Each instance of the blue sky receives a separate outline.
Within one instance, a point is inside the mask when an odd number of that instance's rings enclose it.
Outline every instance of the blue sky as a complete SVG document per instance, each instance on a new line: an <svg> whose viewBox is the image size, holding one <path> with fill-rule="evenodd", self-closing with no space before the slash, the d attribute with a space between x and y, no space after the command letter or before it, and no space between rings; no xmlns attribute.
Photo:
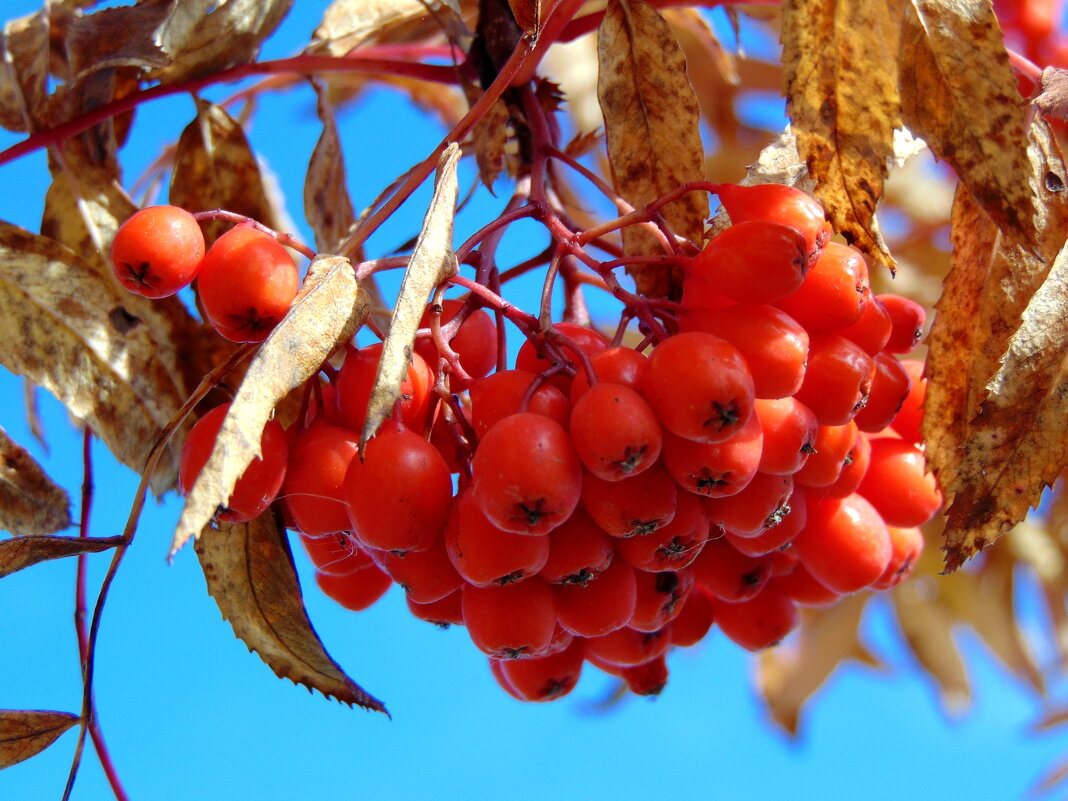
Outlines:
<svg viewBox="0 0 1068 801"><path fill-rule="evenodd" d="M1026 728L1040 713L1032 699L971 638L960 640L973 671L975 704L955 722L942 716L933 686L914 669L884 604L875 603L865 621L866 640L893 668L884 674L849 666L838 673L806 712L801 740L791 742L769 724L752 688L752 658L715 633L701 646L671 655L669 688L655 701L632 698L605 712L596 709L613 685L591 668L571 696L550 705L520 705L497 688L482 658L461 630L440 631L410 617L398 589L366 613L347 613L317 592L308 560L296 553L310 615L332 655L361 685L387 703L394 719L340 706L276 678L233 634L206 593L203 576L189 547L169 566L164 559L180 506L173 496L149 506L112 593L101 633L96 692L101 724L132 799L221 799L522 798L588 794L622 799L696 794L700 797L887 800L915 797L1000 799L1016 797L1068 748L1064 736L1030 737ZM39 565L0 581L0 707L77 710L81 693L72 618L75 562L70 560ZM442 134L431 118L409 110L397 95L381 93L342 115L355 205L361 208L401 170L429 153ZM265 97L252 130L252 141L276 173L299 223L303 172L318 132L310 91ZM77 513L81 438L57 403L41 394L49 452L32 440L24 420L21 381L0 369L0 424L71 491ZM41 755L0 773L0 799L58 799L75 741L70 732ZM37 230L45 185L44 157L39 153L0 168L6 192L0 194L0 218ZM99 536L120 533L137 481L97 445L94 450L97 492L90 532ZM146 106L139 114L134 138L149 143L162 131L173 137L194 113L188 97ZM281 56L299 49L320 17L324 0L302 0L265 55ZM81 801L108 798L110 792L92 753L88 752L73 797ZM376 239L384 249L403 241L419 223L426 192L406 207L407 217ZM126 176L130 182L159 151L140 145L130 151ZM92 558L90 588L100 580L107 556ZM9 0L4 9L12 17L37 5ZM232 91L225 87L206 94L219 99ZM0 147L17 140L3 133ZM472 219L492 205L473 208ZM1037 614L1025 597L1025 613Z"/></svg>

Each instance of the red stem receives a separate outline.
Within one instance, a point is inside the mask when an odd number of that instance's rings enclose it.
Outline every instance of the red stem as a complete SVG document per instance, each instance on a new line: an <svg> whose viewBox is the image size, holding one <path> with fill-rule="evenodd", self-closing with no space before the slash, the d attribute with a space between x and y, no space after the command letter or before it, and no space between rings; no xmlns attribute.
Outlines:
<svg viewBox="0 0 1068 801"><path fill-rule="evenodd" d="M159 85L136 92L106 104L62 125L34 133L26 139L0 152L0 166L40 148L58 144L100 123L136 107L150 100L186 92L192 93L213 84L235 81L251 75L289 73L300 75L328 72L348 72L405 76L437 83L456 84L460 81L453 66L413 63L397 60L356 57L297 56L289 58L241 65L200 78L172 85Z"/></svg>
<svg viewBox="0 0 1068 801"><path fill-rule="evenodd" d="M80 663L84 672L88 660L89 648L89 636L86 623L87 605L86 583L87 577L87 554L79 554L77 560L75 603L75 621ZM89 537L89 527L94 491L94 485L91 453L92 431L86 426L83 435L83 480L81 488L81 508L79 522L79 538ZM128 801L128 797L123 787L94 713L89 720L88 730L101 765L117 801Z"/></svg>

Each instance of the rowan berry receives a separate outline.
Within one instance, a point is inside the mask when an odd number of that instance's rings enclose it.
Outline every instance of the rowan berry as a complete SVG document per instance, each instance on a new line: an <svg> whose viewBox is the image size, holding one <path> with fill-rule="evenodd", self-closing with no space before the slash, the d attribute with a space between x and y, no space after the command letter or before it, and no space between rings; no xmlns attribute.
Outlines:
<svg viewBox="0 0 1068 801"><path fill-rule="evenodd" d="M585 645L587 659L593 658L620 667L630 667L643 664L665 653L670 645L670 638L666 629L644 632L628 627L624 627L600 636L587 638Z"/></svg>
<svg viewBox="0 0 1068 801"><path fill-rule="evenodd" d="M147 298L158 299L172 295L192 282L199 270L205 253L205 241L199 224L192 214L176 206L162 205L141 209L128 218L117 230L110 251L110 257L115 276L129 291Z"/></svg>
<svg viewBox="0 0 1068 801"><path fill-rule="evenodd" d="M345 474L357 451L358 435L353 431L316 420L306 429L298 433L290 448L286 476L281 489L281 496L292 522L303 534L314 537L350 529L351 525L342 492Z"/></svg>
<svg viewBox="0 0 1068 801"><path fill-rule="evenodd" d="M717 194L732 223L737 224L750 220L765 220L792 227L804 237L806 256L810 264L824 248L831 234L831 228L818 201L798 189L780 184L764 184L749 186L734 184L721 184L717 190Z"/></svg>
<svg viewBox="0 0 1068 801"><path fill-rule="evenodd" d="M556 613L552 587L536 578L518 583L481 587L465 584L462 590L462 614L471 640L481 651L496 659L514 659L537 655L549 647L556 629Z"/></svg>
<svg viewBox="0 0 1068 801"><path fill-rule="evenodd" d="M362 348L347 346L344 361L336 379L337 403L339 414L345 425L356 431L362 431L383 348L383 343L374 343ZM421 432L426 428L428 407L433 380L433 372L419 353L413 353L400 389L401 397L401 420L414 431Z"/></svg>
<svg viewBox="0 0 1068 801"><path fill-rule="evenodd" d="M887 530L890 537L892 551L890 561L885 571L873 585L877 589L883 590L892 588L901 582L913 571L924 549L924 538L922 530L918 527L900 527L888 525Z"/></svg>
<svg viewBox="0 0 1068 801"><path fill-rule="evenodd" d="M207 251L198 274L197 287L202 307L208 320L223 337L234 342L258 342L264 340L288 311L299 288L299 278L296 265L286 249L270 235L248 225L238 225L218 238Z"/></svg>
<svg viewBox="0 0 1068 801"><path fill-rule="evenodd" d="M811 409L821 425L841 425L850 421L867 404L875 374L875 362L860 346L832 332L813 336L810 343L808 364L803 383L794 396Z"/></svg>
<svg viewBox="0 0 1068 801"><path fill-rule="evenodd" d="M834 331L848 327L860 319L866 301L870 296L867 265L862 255L851 247L830 241L808 273L800 289L776 304L811 333Z"/></svg>
<svg viewBox="0 0 1068 801"><path fill-rule="evenodd" d="M892 294L884 294L876 297L887 309L892 325L892 332L884 349L890 353L907 354L913 350L922 337L926 314L923 306L913 300Z"/></svg>
<svg viewBox="0 0 1068 801"><path fill-rule="evenodd" d="M662 430L652 409L639 393L627 387L602 381L582 394L573 406L570 422L570 433L573 446L586 469L602 480L614 481L637 475L652 466L660 455L663 439Z"/></svg>
<svg viewBox="0 0 1068 801"><path fill-rule="evenodd" d="M730 603L713 599L713 612L716 623L727 637L740 646L753 652L779 644L796 626L799 619L795 604L784 592L769 583L754 597L744 602Z"/></svg>
<svg viewBox="0 0 1068 801"><path fill-rule="evenodd" d="M753 414L744 426L728 439L717 443L704 443L682 438L666 432L664 438L663 463L678 484L689 492L706 497L721 497L735 494L746 487L758 470L763 446L763 432L757 415Z"/></svg>
<svg viewBox="0 0 1068 801"><path fill-rule="evenodd" d="M369 553L358 548L356 541L348 532L339 532L316 537L300 536L301 542L310 559L320 573L342 575L360 570L373 562Z"/></svg>
<svg viewBox="0 0 1068 801"><path fill-rule="evenodd" d="M751 599L758 594L770 578L770 562L765 558L748 556L735 549L726 538L708 541L699 556L690 568L698 582L714 597L724 601L735 603Z"/></svg>
<svg viewBox="0 0 1068 801"><path fill-rule="evenodd" d="M757 399L754 406L755 416L758 420L763 436L763 445L758 468L760 472L783 475L798 473L816 451L816 443L819 427L815 414L793 396L779 399Z"/></svg>
<svg viewBox="0 0 1068 801"><path fill-rule="evenodd" d="M362 611L370 607L386 593L392 584L391 577L372 563L351 573L339 575L317 572L315 576L317 584L324 593L345 608L354 611Z"/></svg>
<svg viewBox="0 0 1068 801"><path fill-rule="evenodd" d="M875 355L873 360L875 369L870 393L864 407L857 412L854 419L860 431L869 432L878 432L890 425L902 407L910 392L912 382L907 370L895 356L884 352Z"/></svg>
<svg viewBox="0 0 1068 801"><path fill-rule="evenodd" d="M477 434L483 435L498 422L508 416L522 411L539 414L550 418L566 429L570 422L571 404L566 395L556 386L543 382L530 394L530 387L536 378L535 374L524 370L506 370L497 372L472 384L470 391L472 405L470 419ZM525 409L521 408L525 399L528 403Z"/></svg>
<svg viewBox="0 0 1068 801"><path fill-rule="evenodd" d="M581 498L582 508L603 530L613 537L628 537L650 534L671 521L677 508L677 485L663 466L657 464L637 476L615 481L605 481L587 472L582 478Z"/></svg>
<svg viewBox="0 0 1068 801"><path fill-rule="evenodd" d="M462 610L462 590L458 589L438 600L425 604L415 603L409 595L406 600L409 610L414 616L421 620L432 623L440 628L446 628L452 625L464 625Z"/></svg>
<svg viewBox="0 0 1068 801"><path fill-rule="evenodd" d="M415 603L426 604L438 601L459 589L464 581L454 567L446 548L444 537L438 536L427 550L402 552L384 551L374 551L372 557L377 565L388 573L404 591L407 598Z"/></svg>
<svg viewBox="0 0 1068 801"><path fill-rule="evenodd" d="M807 267L806 241L798 230L787 225L760 219L737 222L718 233L686 266L688 276L707 282L719 293L739 303L752 304L774 303L793 293L802 285Z"/></svg>
<svg viewBox="0 0 1068 801"><path fill-rule="evenodd" d="M891 558L891 542L884 522L875 507L862 496L855 494L842 498L817 499L810 496L806 526L793 541L793 547L808 571L821 583L838 593L851 593L871 585L884 573Z"/></svg>
<svg viewBox="0 0 1068 801"><path fill-rule="evenodd" d="M489 374L496 366L498 354L497 345L497 329L493 320L483 309L473 308L466 313L455 334L448 341L448 345L458 356L460 365L470 379L479 379ZM444 326L455 318L467 305L466 301L452 298L441 301L440 325ZM438 363L438 353L432 338L424 337L416 340L415 349L433 369ZM469 381L454 373L450 377L449 388L454 394L469 388ZM433 310L429 308L424 314L420 324L422 328L430 328Z"/></svg>
<svg viewBox="0 0 1068 801"><path fill-rule="evenodd" d="M713 624L713 608L710 594L698 583L687 596L681 610L668 627L669 638L672 645L686 647L694 646L707 635Z"/></svg>
<svg viewBox="0 0 1068 801"><path fill-rule="evenodd" d="M702 502L710 523L717 524L741 536L754 536L777 525L789 512L788 501L793 488L792 476L771 475L758 472L744 489L732 496L704 498Z"/></svg>
<svg viewBox="0 0 1068 801"><path fill-rule="evenodd" d="M913 444L894 438L879 438L871 443L871 461L867 473L858 490L879 512L887 524L904 528L919 526L930 520L942 505L942 497L933 474L927 472L924 454Z"/></svg>
<svg viewBox="0 0 1068 801"><path fill-rule="evenodd" d="M497 664L502 676L517 697L523 701L542 702L556 700L572 691L580 678L584 659L584 641L575 638L568 647L555 653L518 660L498 660Z"/></svg>
<svg viewBox="0 0 1068 801"><path fill-rule="evenodd" d="M637 571L635 575L637 587L635 611L627 625L631 628L639 631L648 632L662 630L679 613L686 598L692 590L695 582L694 574L690 570L654 572Z"/></svg>
<svg viewBox="0 0 1068 801"><path fill-rule="evenodd" d="M637 579L635 569L623 559L615 558L601 573L584 584L577 583L552 585L558 622L566 630L576 636L587 637L598 637L626 626L633 616L637 601Z"/></svg>
<svg viewBox="0 0 1068 801"><path fill-rule="evenodd" d="M552 584L578 584L583 586L606 570L613 558L613 540L579 507L567 520L548 534L549 556L539 572L542 579Z"/></svg>
<svg viewBox="0 0 1068 801"><path fill-rule="evenodd" d="M644 381L645 372L648 368L648 357L632 348L617 346L608 348L590 357L591 364L595 371L599 381L625 386L637 392L641 392ZM589 380L585 370L578 370L571 384L570 398L573 405L590 387Z"/></svg>
<svg viewBox="0 0 1068 801"><path fill-rule="evenodd" d="M518 582L536 574L545 566L550 554L550 542L547 536L532 536L504 531L486 517L472 493L468 491L456 499L450 512L444 539L444 544L449 558L457 573L470 583L477 586L500 585Z"/></svg>
<svg viewBox="0 0 1068 801"><path fill-rule="evenodd" d="M677 571L689 566L698 556L710 536L710 525L698 498L688 493L681 493L678 497L676 513L670 523L649 534L626 538L615 538L615 553L639 570L648 572Z"/></svg>

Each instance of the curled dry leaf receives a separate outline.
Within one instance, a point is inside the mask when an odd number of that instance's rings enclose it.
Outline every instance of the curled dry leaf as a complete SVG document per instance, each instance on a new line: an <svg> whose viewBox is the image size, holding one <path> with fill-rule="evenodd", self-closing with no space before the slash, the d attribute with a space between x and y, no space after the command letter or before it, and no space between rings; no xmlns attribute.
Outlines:
<svg viewBox="0 0 1068 801"><path fill-rule="evenodd" d="M222 107L197 99L197 117L183 131L178 142L169 196L170 202L193 212L220 208L247 216L277 230L285 229L279 212L271 201L258 162L240 125ZM213 221L202 225L209 244L233 224L223 221Z"/></svg>
<svg viewBox="0 0 1068 801"><path fill-rule="evenodd" d="M207 528L196 543L195 549L206 578L208 591L216 601L224 619L230 622L236 635L278 675L347 704L385 712L383 704L360 687L329 656L308 618L284 529L274 515L269 511L256 520L241 524L222 524L218 530Z"/></svg>
<svg viewBox="0 0 1068 801"><path fill-rule="evenodd" d="M440 9L436 20L431 10L433 5L422 0L334 0L326 10L307 51L340 56L370 42L395 43L419 41L441 33L443 21ZM477 0L463 0L460 6L468 23L472 25L477 15ZM449 16L454 18L454 4L447 3ZM449 20L443 22L448 26Z"/></svg>
<svg viewBox="0 0 1068 801"><path fill-rule="evenodd" d="M164 84L178 83L254 60L264 40L276 29L293 5L293 0L172 0L166 7L166 15L156 30L156 40L170 59L167 64L151 72L148 77Z"/></svg>
<svg viewBox="0 0 1068 801"><path fill-rule="evenodd" d="M40 536L31 536L20 536L0 541L0 578L41 562L83 554L98 553L121 545L124 541L122 536L98 538Z"/></svg>
<svg viewBox="0 0 1068 801"><path fill-rule="evenodd" d="M214 449L189 494L175 533L170 552L171 557L193 536L198 536L214 515L218 507L227 501L237 480L253 459L259 456L261 433L279 401L318 372L323 363L338 346L351 338L366 317L369 302L358 286L350 263L343 257L320 255L311 263L304 285L287 314L260 347L238 389L218 435Z"/></svg>
<svg viewBox="0 0 1068 801"><path fill-rule="evenodd" d="M321 252L334 252L350 231L355 219L354 211L347 188L347 175L341 143L333 107L325 90L316 85L318 116L323 124L323 131L312 153L304 183L304 207L305 215L315 234L317 249Z"/></svg>
<svg viewBox="0 0 1068 801"><path fill-rule="evenodd" d="M69 498L65 490L55 484L27 451L9 438L4 430L0 427L0 529L19 535L46 535L66 528L70 525Z"/></svg>
<svg viewBox="0 0 1068 801"><path fill-rule="evenodd" d="M783 60L787 109L800 152L816 182L816 191L835 227L851 243L893 271L895 264L879 231L874 212L881 199L893 149L894 131L900 124L900 104L896 66L904 0L871 3L866 0L820 0L816 2L788 0L782 4Z"/></svg>
<svg viewBox="0 0 1068 801"><path fill-rule="evenodd" d="M1066 383L1064 357L1068 344L1065 313L1068 256L1061 253L1068 227L1068 177L1063 159L1044 122L1032 126L1030 186L1038 200L1037 252L1006 240L968 191L958 190L952 214L953 267L944 284L928 343L928 386L923 423L929 462L950 504L945 543L946 569L952 571L1019 521L1064 467L1068 450L1065 433Z"/></svg>
<svg viewBox="0 0 1068 801"><path fill-rule="evenodd" d="M401 394L401 385L406 375L412 352L413 342L429 296L432 290L455 273L457 268L453 240L453 224L458 193L457 170L459 147L454 143L446 148L439 159L433 195L401 285L379 363L360 440L361 448L391 413Z"/></svg>
<svg viewBox="0 0 1068 801"><path fill-rule="evenodd" d="M699 131L700 109L687 76L684 55L663 16L642 0L610 0L598 32L598 97L604 118L608 157L615 189L631 205L639 208L687 182L704 179L704 153ZM708 216L708 199L704 193L690 193L662 209L662 214L674 233L701 245L704 221ZM681 285L681 276L661 269L635 265L627 269L641 293L658 298L670 295ZM662 253L660 243L641 226L628 226L623 232L625 254L629 255Z"/></svg>
<svg viewBox="0 0 1068 801"><path fill-rule="evenodd" d="M0 125L14 132L27 132L45 119L47 106L47 84L49 65L49 15L43 10L5 23L0 40Z"/></svg>
<svg viewBox="0 0 1068 801"><path fill-rule="evenodd" d="M79 717L70 713L45 711L0 710L0 769L6 768L30 758L50 746L65 732L78 723Z"/></svg>
<svg viewBox="0 0 1068 801"><path fill-rule="evenodd" d="M140 473L150 446L184 400L174 376L159 354L160 344L148 326L132 324L129 314L115 315L115 309L126 309L130 297L111 276L102 276L62 244L0 222L0 364L51 391L75 417L82 418L120 461ZM158 492L173 485L177 470L179 451L174 445L164 455L152 485Z"/></svg>
<svg viewBox="0 0 1068 801"><path fill-rule="evenodd" d="M756 677L757 685L775 721L792 735L798 734L800 715L803 706L840 665L848 661L857 661L874 668L881 664L860 641L858 629L869 595L857 594L844 598L829 608L806 610L794 645L765 650L760 655Z"/></svg>
<svg viewBox="0 0 1068 801"><path fill-rule="evenodd" d="M907 128L926 141L936 156L949 162L963 182L1005 235L1024 245L1034 245L1033 204L1027 153L1027 110L1016 89L1016 82L1003 41L1001 29L989 0L911 0L906 4L900 57L902 115Z"/></svg>

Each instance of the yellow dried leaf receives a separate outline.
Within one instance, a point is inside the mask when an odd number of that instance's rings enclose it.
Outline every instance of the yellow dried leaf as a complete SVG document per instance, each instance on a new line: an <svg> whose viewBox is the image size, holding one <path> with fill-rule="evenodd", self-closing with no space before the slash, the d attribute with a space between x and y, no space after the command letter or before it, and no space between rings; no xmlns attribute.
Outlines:
<svg viewBox="0 0 1068 801"><path fill-rule="evenodd" d="M8 437L4 430L0 427L0 529L19 535L46 535L66 528L71 524L69 510L70 501L65 490L54 483L29 453Z"/></svg>
<svg viewBox="0 0 1068 801"><path fill-rule="evenodd" d="M937 600L937 579L931 576L914 576L898 586L891 595L898 623L907 644L922 667L939 685L942 703L948 712L958 713L968 706L972 697L966 667L953 638L954 619Z"/></svg>
<svg viewBox="0 0 1068 801"><path fill-rule="evenodd" d="M323 125L323 131L312 153L304 184L304 205L305 215L315 234L317 249L321 252L334 252L350 231L355 219L354 211L347 187L347 174L334 110L327 97L325 91L317 87L318 113Z"/></svg>
<svg viewBox="0 0 1068 801"><path fill-rule="evenodd" d="M41 562L83 554L98 553L122 545L125 540L120 536L98 538L45 536L31 535L16 537L0 541L0 578Z"/></svg>
<svg viewBox="0 0 1068 801"><path fill-rule="evenodd" d="M839 666L848 661L857 661L876 668L881 664L859 640L858 629L869 595L852 595L844 598L827 609L806 609L794 644L766 650L760 654L756 677L757 686L775 721L792 735L797 735L801 710L805 704Z"/></svg>
<svg viewBox="0 0 1068 801"><path fill-rule="evenodd" d="M347 676L327 652L308 618L284 529L271 511L256 520L241 524L222 524L218 530L206 529L194 546L206 579L209 592L216 601L224 619L230 622L236 635L278 675L347 704L385 712L385 707Z"/></svg>
<svg viewBox="0 0 1068 801"><path fill-rule="evenodd" d="M391 413L401 394L401 384L406 376L416 332L432 289L453 275L457 268L453 243L453 226L458 190L456 170L460 152L457 144L453 143L441 154L436 172L434 192L399 291L388 333L385 339L360 440L361 448Z"/></svg>
<svg viewBox="0 0 1068 801"><path fill-rule="evenodd" d="M155 338L156 331L128 312L129 295L111 276L102 276L60 243L0 222L0 362L13 372L24 376L53 393L72 414L85 422L121 462L140 472L157 433L169 422L184 400L184 392L159 354L168 344ZM162 458L152 486L160 492L172 486L177 472L179 449L172 444Z"/></svg>
<svg viewBox="0 0 1068 801"><path fill-rule="evenodd" d="M65 732L78 723L79 717L69 713L44 711L0 710L0 769L6 768L30 758L50 746Z"/></svg>
<svg viewBox="0 0 1068 801"><path fill-rule="evenodd" d="M684 183L704 179L704 154L699 131L700 109L687 77L685 57L663 16L642 0L610 0L598 32L598 96L605 122L606 143L615 190L634 207L641 207ZM705 193L690 193L664 208L662 214L675 233L700 244L709 203ZM656 297L668 296L679 289L681 279L677 272L644 266L627 268L641 293ZM650 233L635 225L623 230L625 254L632 255L661 253L661 246Z"/></svg>
<svg viewBox="0 0 1068 801"><path fill-rule="evenodd" d="M422 0L335 0L327 8L319 25L313 35L312 42L306 51L339 56L371 42L395 43L418 41L440 34L443 27L463 25L463 21L457 21L451 4L437 8L438 20L431 11L436 7ZM460 5L467 24L473 24L477 16L477 0L464 0ZM442 20L443 12L449 16Z"/></svg>
<svg viewBox="0 0 1068 801"><path fill-rule="evenodd" d="M221 107L198 99L198 115L183 131L178 142L169 196L170 202L193 212L214 209L222 209L247 216L277 230L286 228L281 222L281 216L268 195L258 162L239 123ZM213 221L202 226L209 244L233 224L222 221Z"/></svg>
<svg viewBox="0 0 1068 801"><path fill-rule="evenodd" d="M949 162L973 195L1005 235L1024 246L1034 242L1033 206L1027 152L1027 109L1016 90L1016 82L1002 38L1002 33L989 0L911 0L907 3L900 58L902 115L908 129L926 141L936 156Z"/></svg>
<svg viewBox="0 0 1068 801"><path fill-rule="evenodd" d="M1063 377L1064 319L1056 312L1063 302L1063 287L1050 269L1064 244L1068 221L1065 163L1046 125L1040 121L1033 126L1029 151L1030 185L1038 202L1036 251L1006 240L969 191L959 189L952 212L952 270L945 280L928 343L928 384L923 425L929 464L952 506L946 534L946 568L951 571L1021 518L1044 484L1052 481L1064 464L1063 414L1057 419L1058 404L1063 404Z"/></svg>
<svg viewBox="0 0 1068 801"><path fill-rule="evenodd" d="M319 255L311 264L303 287L287 314L260 347L235 395L218 435L213 451L190 491L174 536L170 552L171 557L193 536L197 536L231 495L235 483L253 459L259 456L261 434L277 404L292 390L300 386L317 373L324 362L339 345L350 339L366 317L368 305L365 295L358 287L350 263L344 257Z"/></svg>
<svg viewBox="0 0 1068 801"><path fill-rule="evenodd" d="M782 4L783 66L787 109L800 153L816 183L816 193L837 230L851 243L893 271L895 264L879 231L875 217L893 149L894 131L900 124L900 104L896 66L904 0L890 0L874 3L864 0L788 0Z"/></svg>

